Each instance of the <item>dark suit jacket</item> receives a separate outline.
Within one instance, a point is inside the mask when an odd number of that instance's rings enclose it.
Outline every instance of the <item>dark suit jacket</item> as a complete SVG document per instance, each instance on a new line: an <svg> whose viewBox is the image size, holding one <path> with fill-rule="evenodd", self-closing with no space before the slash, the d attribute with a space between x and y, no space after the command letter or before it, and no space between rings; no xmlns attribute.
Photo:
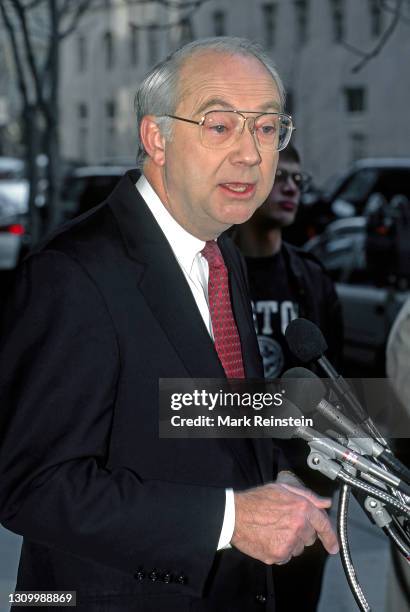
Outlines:
<svg viewBox="0 0 410 612"><path fill-rule="evenodd" d="M224 372L188 286L169 245L134 185L137 176L128 172L107 201L71 223L28 258L21 269L3 321L0 364L1 380L0 513L3 525L24 536L17 589L77 590L78 609L111 611L260 610L266 596L270 611L273 605L265 566L233 549L216 553L224 512L226 487L242 489L274 478L275 451L267 441L158 439L158 378L223 378ZM233 307L244 351L244 364L247 377L263 376L240 257L229 239L221 236L219 243L228 267Z"/></svg>

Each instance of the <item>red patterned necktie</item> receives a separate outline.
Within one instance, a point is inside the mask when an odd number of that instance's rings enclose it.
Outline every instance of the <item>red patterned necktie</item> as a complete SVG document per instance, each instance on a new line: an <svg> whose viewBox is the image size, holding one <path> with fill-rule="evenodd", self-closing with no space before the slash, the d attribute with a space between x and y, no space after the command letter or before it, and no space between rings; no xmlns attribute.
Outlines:
<svg viewBox="0 0 410 612"><path fill-rule="evenodd" d="M228 378L244 378L244 373L240 340L234 317L232 312L228 280L228 272L221 253L216 241L207 241L201 253L207 259L209 268L208 299L216 350Z"/></svg>

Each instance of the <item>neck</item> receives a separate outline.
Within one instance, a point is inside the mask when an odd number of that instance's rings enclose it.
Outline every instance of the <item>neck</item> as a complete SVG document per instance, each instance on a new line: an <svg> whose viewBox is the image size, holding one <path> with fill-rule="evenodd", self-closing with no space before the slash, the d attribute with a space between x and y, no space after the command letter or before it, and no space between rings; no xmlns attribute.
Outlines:
<svg viewBox="0 0 410 612"><path fill-rule="evenodd" d="M161 171L161 167L156 166L149 159L145 164L143 170L144 175L167 211L180 226L193 236L203 241L216 240L222 232L229 228L229 223L224 227L213 227L212 224L209 224L207 218L203 224L200 219L193 219L187 215L182 207L174 205L174 200L169 195L164 177L164 173Z"/></svg>
<svg viewBox="0 0 410 612"><path fill-rule="evenodd" d="M250 257L265 257L274 255L280 251L282 243L282 233L280 228L276 228L264 229L248 223L246 223L242 226L239 226L236 242L244 255Z"/></svg>

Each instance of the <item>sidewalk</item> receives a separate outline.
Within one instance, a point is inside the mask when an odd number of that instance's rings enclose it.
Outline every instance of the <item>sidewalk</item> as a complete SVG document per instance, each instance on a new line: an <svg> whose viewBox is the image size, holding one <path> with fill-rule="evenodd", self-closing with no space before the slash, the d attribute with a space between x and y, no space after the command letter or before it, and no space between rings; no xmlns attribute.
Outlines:
<svg viewBox="0 0 410 612"><path fill-rule="evenodd" d="M15 587L17 570L21 543L21 538L0 526L0 612L9 612L10 606L8 603L8 594L14 591Z"/></svg>

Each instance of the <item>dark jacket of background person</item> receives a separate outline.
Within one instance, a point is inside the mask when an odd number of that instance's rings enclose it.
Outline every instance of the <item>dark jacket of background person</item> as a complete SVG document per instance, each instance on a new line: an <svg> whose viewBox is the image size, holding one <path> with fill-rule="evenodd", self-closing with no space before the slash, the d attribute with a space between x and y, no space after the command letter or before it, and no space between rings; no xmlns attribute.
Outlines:
<svg viewBox="0 0 410 612"><path fill-rule="evenodd" d="M294 285L298 294L298 299L300 310L300 316L310 320L320 327L328 345L328 350L326 355L336 368L340 368L342 361L343 337L343 323L341 306L332 281L322 264L311 254L300 248L285 242L282 245L282 251L288 263L288 268L291 276L290 280Z"/></svg>
<svg viewBox="0 0 410 612"><path fill-rule="evenodd" d="M0 387L0 515L4 526L24 536L17 590L77 590L77 610L160 612L198 610L247 612L260 609L265 597L267 611L274 608L267 566L233 549L216 553L225 506L225 487L242 489L275 479L275 452L271 441L222 439L170 440L158 438L158 378L226 378L188 286L168 244L134 185L137 176L128 172L107 201L72 223L25 261L12 292L1 328ZM233 307L244 351L245 376L262 377L262 370L250 305L246 297L245 275L237 250L225 235L218 240L230 273Z"/></svg>

